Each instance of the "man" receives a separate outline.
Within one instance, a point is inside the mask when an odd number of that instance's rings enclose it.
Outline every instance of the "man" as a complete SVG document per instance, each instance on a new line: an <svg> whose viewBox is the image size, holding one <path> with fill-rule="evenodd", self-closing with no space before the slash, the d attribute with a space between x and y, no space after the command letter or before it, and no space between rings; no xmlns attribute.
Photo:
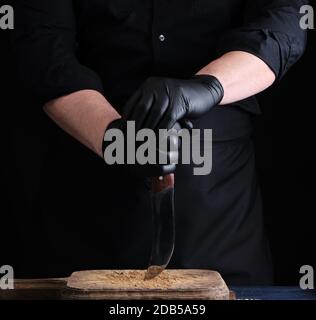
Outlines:
<svg viewBox="0 0 316 320"><path fill-rule="evenodd" d="M15 124L21 142L17 142L16 159L23 153L23 161L15 161L21 173L11 192L25 198L12 209L19 219L22 255L17 263L21 275L62 276L79 269L147 268L151 244L151 210L145 180L146 172L137 177L125 170L118 171L104 164L102 142L107 129L120 126L121 121L135 121L137 128L164 129L171 128L175 122L189 120L199 129L213 128L213 170L209 176L193 176L191 167L179 165L176 170L176 246L170 267L183 268L203 268L219 270L229 284L269 284L272 280L270 254L263 228L260 192L256 178L252 140L252 118L260 112L254 96L281 78L303 53L306 41L304 31L299 28L299 8L308 1L290 0L229 0L223 1L189 0L185 1L143 0L17 0L12 3L15 9L15 30L12 36L12 48L17 70L23 88L36 104L20 106ZM43 117L42 106L46 113L58 126Z"/></svg>

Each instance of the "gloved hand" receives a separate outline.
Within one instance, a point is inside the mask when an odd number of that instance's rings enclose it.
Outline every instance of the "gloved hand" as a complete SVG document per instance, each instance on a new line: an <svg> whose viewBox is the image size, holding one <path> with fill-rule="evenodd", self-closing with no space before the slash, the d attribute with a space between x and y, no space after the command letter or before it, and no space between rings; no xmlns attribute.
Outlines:
<svg viewBox="0 0 316 320"><path fill-rule="evenodd" d="M136 130L147 128L155 130L162 129L169 129L173 127L176 122L185 119L193 119L198 118L209 112L212 108L220 103L224 95L224 91L222 86L218 79L209 75L197 75L188 80L182 80L166 78L149 78L136 92L127 103L124 108L122 116L124 120L135 121Z"/></svg>
<svg viewBox="0 0 316 320"><path fill-rule="evenodd" d="M180 145L181 141L174 135L168 138L168 146L167 150L162 150L158 148L158 138L156 142L157 144L156 154L157 164L148 164L142 165L138 163L136 158L136 164L127 164L127 122L122 119L111 122L107 129L106 133L111 129L119 129L123 133L124 139L124 164L113 164L114 169L126 170L132 175L136 177L157 177L164 176L171 173L174 173L176 169L176 159L178 159L180 150ZM106 149L112 142L103 140L103 152L104 158L105 160ZM167 164L159 164L159 154L163 154L167 160ZM175 133L180 131L182 129L179 123L175 123L173 127ZM190 122L185 123L187 128L190 128ZM136 149L139 147L140 143L136 142Z"/></svg>

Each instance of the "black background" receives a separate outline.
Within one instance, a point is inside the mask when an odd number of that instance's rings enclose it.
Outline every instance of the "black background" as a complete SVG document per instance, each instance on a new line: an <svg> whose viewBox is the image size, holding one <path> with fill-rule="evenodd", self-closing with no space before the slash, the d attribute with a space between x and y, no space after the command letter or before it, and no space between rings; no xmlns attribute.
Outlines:
<svg viewBox="0 0 316 320"><path fill-rule="evenodd" d="M282 285L294 285L299 283L299 267L305 264L313 265L316 270L316 259L315 236L316 227L315 182L314 176L315 170L315 123L316 91L315 82L316 30L310 30L307 49L305 54L298 64L293 67L283 80L267 91L259 96L263 111L263 115L257 120L256 131L256 141L258 168L263 191L265 215L275 264L276 283ZM25 104L12 76L12 67L7 43L9 31L0 30L0 124L1 149L0 172L0 240L1 245L0 266L4 264L14 264L15 257L18 253L16 244L21 240L17 238L16 225L10 214L10 202L20 200L8 195L10 156L12 148L20 148L10 143L11 128L14 121L14 111L17 105ZM21 144L26 143L21 136Z"/></svg>

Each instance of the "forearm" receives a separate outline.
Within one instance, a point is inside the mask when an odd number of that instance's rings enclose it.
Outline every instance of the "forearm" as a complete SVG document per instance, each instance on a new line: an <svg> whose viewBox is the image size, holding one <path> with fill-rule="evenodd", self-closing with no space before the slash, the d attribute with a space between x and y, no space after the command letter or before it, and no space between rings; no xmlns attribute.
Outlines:
<svg viewBox="0 0 316 320"><path fill-rule="evenodd" d="M100 156L102 156L102 142L105 131L110 122L121 117L120 116L104 97L99 92L92 90L82 90L59 98L49 102L43 107L48 116L59 126L68 133Z"/></svg>
<svg viewBox="0 0 316 320"><path fill-rule="evenodd" d="M102 156L102 141L104 133L108 125L114 120L120 118L120 116L104 97L99 92L92 90L83 90L51 101L44 106L45 111L51 119L72 136L99 155ZM253 55L243 52L234 51L226 54L211 63L199 71L198 74L209 74L218 78L224 88L225 94L221 104L226 104L241 100L258 93L270 86L275 81L275 75L263 61Z"/></svg>
<svg viewBox="0 0 316 320"><path fill-rule="evenodd" d="M221 105L227 104L242 100L246 98L254 95L264 90L273 84L275 80L275 75L265 62L253 55L246 52L238 51L233 51L224 55L203 68L197 74L209 74L215 76L221 83L225 92L223 100L221 101Z"/></svg>

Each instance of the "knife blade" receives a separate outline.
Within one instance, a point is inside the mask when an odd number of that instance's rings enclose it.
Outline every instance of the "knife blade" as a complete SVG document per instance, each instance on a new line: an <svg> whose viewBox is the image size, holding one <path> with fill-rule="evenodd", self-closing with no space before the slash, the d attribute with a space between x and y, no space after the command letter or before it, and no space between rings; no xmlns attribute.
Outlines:
<svg viewBox="0 0 316 320"><path fill-rule="evenodd" d="M145 275L145 280L150 280L158 276L168 265L172 256L174 250L175 236L175 225L174 202L174 174L170 174L165 176L152 178L151 183L151 198L153 217L153 235L152 248L149 266Z"/></svg>

